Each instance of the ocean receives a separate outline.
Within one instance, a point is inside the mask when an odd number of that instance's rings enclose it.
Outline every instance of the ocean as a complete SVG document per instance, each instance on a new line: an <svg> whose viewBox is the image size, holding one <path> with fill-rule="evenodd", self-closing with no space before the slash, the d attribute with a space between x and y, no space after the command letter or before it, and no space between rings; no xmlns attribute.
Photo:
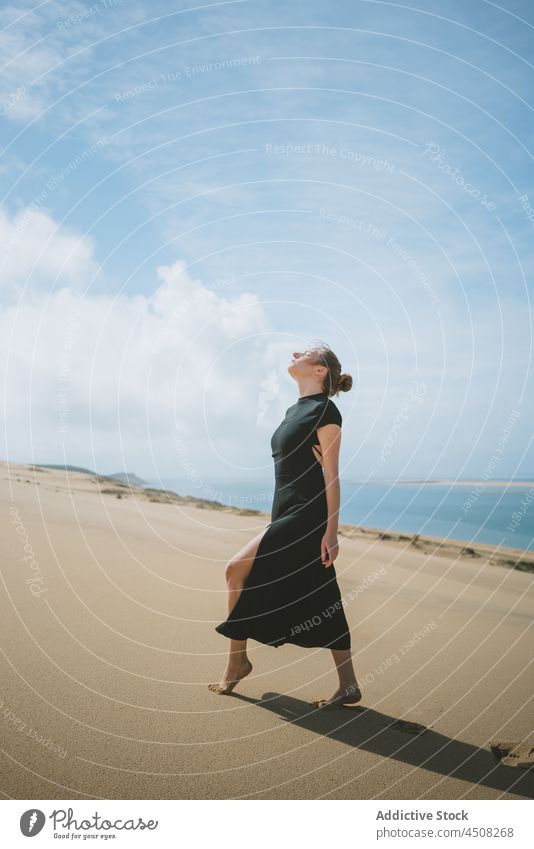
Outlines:
<svg viewBox="0 0 534 849"><path fill-rule="evenodd" d="M532 550L534 541L534 486L530 481L519 487L508 487L504 484L487 486L473 484L355 483L341 480L340 522L366 527L461 540ZM148 483L151 487L169 489L180 495L188 495L229 505L270 512L273 498L273 482L249 481L212 482L183 479L165 479Z"/></svg>

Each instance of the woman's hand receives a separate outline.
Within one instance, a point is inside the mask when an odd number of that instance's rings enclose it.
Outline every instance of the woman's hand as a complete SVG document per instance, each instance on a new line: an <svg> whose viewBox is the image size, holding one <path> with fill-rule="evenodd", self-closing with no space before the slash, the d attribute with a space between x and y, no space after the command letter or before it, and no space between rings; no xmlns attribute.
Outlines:
<svg viewBox="0 0 534 849"><path fill-rule="evenodd" d="M339 549L337 534L333 533L326 533L323 538L321 544L321 558L325 567L331 566L338 555Z"/></svg>

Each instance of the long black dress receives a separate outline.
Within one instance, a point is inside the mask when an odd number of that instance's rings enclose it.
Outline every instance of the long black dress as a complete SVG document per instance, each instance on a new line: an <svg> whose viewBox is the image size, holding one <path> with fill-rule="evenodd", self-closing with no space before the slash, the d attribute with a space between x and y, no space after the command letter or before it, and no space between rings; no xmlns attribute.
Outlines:
<svg viewBox="0 0 534 849"><path fill-rule="evenodd" d="M325 392L300 397L286 412L285 417L271 437L272 455L274 459L275 487L270 523L260 541L255 558L237 602L226 620L214 628L218 633L235 640L254 639L259 642L277 647L285 643L292 643L305 647L327 647L333 649L350 649L350 632L344 611L334 564L324 567L321 558L321 542L327 525L327 504L323 468L311 449L319 443L317 429L326 424L342 424L342 414Z"/></svg>

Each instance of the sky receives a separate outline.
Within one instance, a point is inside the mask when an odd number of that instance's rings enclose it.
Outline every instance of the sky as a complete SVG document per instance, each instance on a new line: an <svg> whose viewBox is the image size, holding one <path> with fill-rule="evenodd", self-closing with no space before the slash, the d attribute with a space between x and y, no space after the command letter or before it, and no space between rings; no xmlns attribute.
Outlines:
<svg viewBox="0 0 534 849"><path fill-rule="evenodd" d="M206 480L271 480L271 436L299 392L287 369L291 355L318 340L328 343L353 379L353 390L333 399L344 417L340 468L345 479L450 478L533 478L532 294L534 274L534 6L525 0L425 2L235 0L213 3L111 0L22 3L0 5L0 123L2 154L0 161L0 373L3 401L0 458L17 463L69 463L106 474L127 470L149 480L201 476Z"/></svg>

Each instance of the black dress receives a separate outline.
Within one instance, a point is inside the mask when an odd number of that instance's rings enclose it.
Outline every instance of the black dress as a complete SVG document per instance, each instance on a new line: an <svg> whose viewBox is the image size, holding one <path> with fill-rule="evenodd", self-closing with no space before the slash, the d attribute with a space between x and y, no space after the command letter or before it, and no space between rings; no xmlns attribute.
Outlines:
<svg viewBox="0 0 534 849"><path fill-rule="evenodd" d="M272 455L274 459L275 487L270 523L260 541L255 558L237 602L225 621L214 628L219 633L234 640L254 639L259 642L277 647L287 642L306 647L325 647L333 649L349 649L351 645L350 634L337 581L334 563L326 568L321 561L321 543L327 525L327 503L323 470L311 447L319 444L317 429L326 424L334 423L341 426L343 416L325 392L300 397L286 412L285 417L271 437Z"/></svg>

